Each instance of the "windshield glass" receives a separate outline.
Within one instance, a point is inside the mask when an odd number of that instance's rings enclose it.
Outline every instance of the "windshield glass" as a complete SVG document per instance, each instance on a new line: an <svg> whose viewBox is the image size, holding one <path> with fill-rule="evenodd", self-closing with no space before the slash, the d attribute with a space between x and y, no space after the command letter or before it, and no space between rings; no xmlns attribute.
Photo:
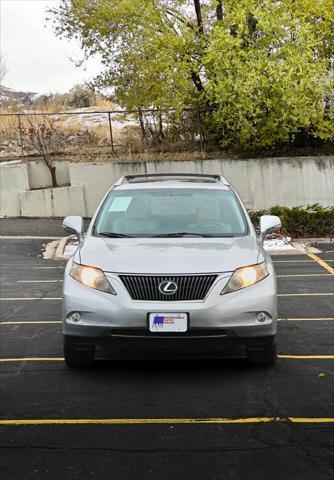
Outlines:
<svg viewBox="0 0 334 480"><path fill-rule="evenodd" d="M108 236L150 237L155 236L208 236L217 237L240 236L247 234L247 224L239 203L234 193L229 190L225 190L181 188L169 189L138 189L118 191L112 191L102 206L94 226L94 234Z"/></svg>

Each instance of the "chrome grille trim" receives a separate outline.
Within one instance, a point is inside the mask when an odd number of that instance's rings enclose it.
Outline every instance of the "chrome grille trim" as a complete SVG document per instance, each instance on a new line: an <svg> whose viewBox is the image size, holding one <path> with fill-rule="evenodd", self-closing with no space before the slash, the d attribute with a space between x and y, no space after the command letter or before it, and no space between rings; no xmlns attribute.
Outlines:
<svg viewBox="0 0 334 480"><path fill-rule="evenodd" d="M196 301L204 300L215 281L219 275L209 275L205 274L201 275L141 275L121 274L119 277L133 300L150 301ZM173 294L166 295L160 292L158 286L165 281L171 281L176 283L178 287L177 291Z"/></svg>

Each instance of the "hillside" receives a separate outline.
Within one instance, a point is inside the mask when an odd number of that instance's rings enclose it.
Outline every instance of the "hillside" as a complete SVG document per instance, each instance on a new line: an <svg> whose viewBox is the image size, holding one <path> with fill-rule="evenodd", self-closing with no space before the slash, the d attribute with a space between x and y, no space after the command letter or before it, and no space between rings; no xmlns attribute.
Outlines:
<svg viewBox="0 0 334 480"><path fill-rule="evenodd" d="M30 101L34 100L37 94L34 92L21 91L15 90L5 86L1 85L0 86L0 104L3 103L11 102L11 103L15 102L22 103L20 102Z"/></svg>

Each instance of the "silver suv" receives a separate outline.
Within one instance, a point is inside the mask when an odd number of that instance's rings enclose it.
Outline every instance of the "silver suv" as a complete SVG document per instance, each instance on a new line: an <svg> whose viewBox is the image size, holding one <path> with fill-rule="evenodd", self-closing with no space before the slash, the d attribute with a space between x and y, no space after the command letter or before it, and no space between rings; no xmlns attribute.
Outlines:
<svg viewBox="0 0 334 480"><path fill-rule="evenodd" d="M261 245L264 234L280 227L279 217L261 216L260 232L256 233L245 208L236 192L226 179L218 175L180 174L153 174L149 175L127 175L116 182L106 194L92 219L86 234L83 233L83 219L78 216L66 217L63 224L66 231L77 235L81 244L66 266L63 287L63 324L65 361L70 366L88 366L93 363L97 349L108 350L108 355L126 358L151 357L242 357L254 364L271 364L275 361L276 311L276 282L272 261Z"/></svg>

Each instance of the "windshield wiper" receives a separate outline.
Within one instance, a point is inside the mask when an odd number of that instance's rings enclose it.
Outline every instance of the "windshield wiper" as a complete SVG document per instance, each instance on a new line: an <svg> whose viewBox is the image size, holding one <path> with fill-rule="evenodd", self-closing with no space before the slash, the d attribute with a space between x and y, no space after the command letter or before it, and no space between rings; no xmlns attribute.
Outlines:
<svg viewBox="0 0 334 480"><path fill-rule="evenodd" d="M212 237L212 235L204 234L200 233L186 232L177 232L173 233L169 233L153 235L151 236L152 238L159 237L188 237L186 236L193 237Z"/></svg>
<svg viewBox="0 0 334 480"><path fill-rule="evenodd" d="M112 232L99 232L98 235L107 237L112 238L124 238L122 237L129 238L134 238L130 236L125 234Z"/></svg>

